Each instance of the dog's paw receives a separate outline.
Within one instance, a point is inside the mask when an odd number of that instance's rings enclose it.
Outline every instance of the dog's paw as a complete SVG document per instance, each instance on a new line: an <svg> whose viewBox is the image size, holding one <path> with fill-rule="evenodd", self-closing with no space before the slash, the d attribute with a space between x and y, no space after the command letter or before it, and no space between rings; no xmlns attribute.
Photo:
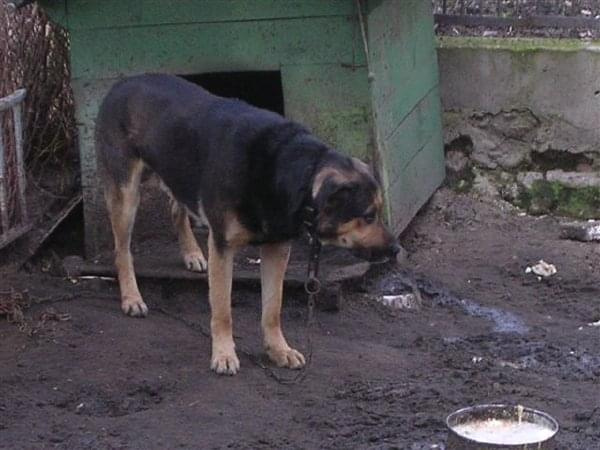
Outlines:
<svg viewBox="0 0 600 450"><path fill-rule="evenodd" d="M289 347L283 348L267 348L267 353L270 359L279 367L285 367L293 369L299 369L303 367L306 363L305 357L301 353L294 349Z"/></svg>
<svg viewBox="0 0 600 450"><path fill-rule="evenodd" d="M240 368L240 362L234 350L233 352L229 353L218 353L214 355L211 360L211 369L218 374L223 375L236 375Z"/></svg>
<svg viewBox="0 0 600 450"><path fill-rule="evenodd" d="M122 298L121 307L122 311L127 315L134 317L143 317L147 316L148 312L148 308L140 296L126 296Z"/></svg>
<svg viewBox="0 0 600 450"><path fill-rule="evenodd" d="M207 268L207 261L202 252L198 250L199 251L194 251L183 254L183 257L186 268L191 271L198 272L206 272Z"/></svg>

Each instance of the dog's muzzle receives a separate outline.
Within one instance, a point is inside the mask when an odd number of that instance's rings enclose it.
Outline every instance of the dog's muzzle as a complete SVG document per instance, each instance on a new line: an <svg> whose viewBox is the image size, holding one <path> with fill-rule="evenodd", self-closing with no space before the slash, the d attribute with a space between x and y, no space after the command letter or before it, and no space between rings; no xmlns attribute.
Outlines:
<svg viewBox="0 0 600 450"><path fill-rule="evenodd" d="M402 248L397 242L395 242L385 247L367 248L358 248L353 250L352 253L356 256L367 261L375 263L382 263L386 262L390 260L394 260Z"/></svg>

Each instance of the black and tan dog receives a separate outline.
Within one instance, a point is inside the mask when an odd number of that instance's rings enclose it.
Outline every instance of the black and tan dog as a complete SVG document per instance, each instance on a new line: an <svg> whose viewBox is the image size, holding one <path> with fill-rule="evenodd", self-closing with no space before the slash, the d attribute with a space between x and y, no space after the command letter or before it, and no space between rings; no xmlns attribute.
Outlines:
<svg viewBox="0 0 600 450"><path fill-rule="evenodd" d="M301 233L306 206L314 208L317 233L321 242L348 248L365 250L373 254L394 254L399 250L395 240L382 224L380 218L382 199L377 183L364 163L333 151L301 126L274 113L251 106L239 100L218 97L180 78L164 75L143 75L126 79L114 85L102 103L96 125L96 143L100 167L104 176L106 197L114 238L122 310L130 316L145 316L148 311L137 286L130 249L131 233L140 196L139 189L144 167L155 171L173 198L172 214L185 264L189 270L204 271L208 266L212 343L211 368L220 374L234 374L240 369L232 334L231 295L233 258L235 250L244 245L260 245L262 294L262 325L266 353L279 366L298 368L306 364L303 355L289 346L281 330L280 319L283 280L290 252L290 241ZM209 227L208 264L192 232L188 214L197 217Z"/></svg>

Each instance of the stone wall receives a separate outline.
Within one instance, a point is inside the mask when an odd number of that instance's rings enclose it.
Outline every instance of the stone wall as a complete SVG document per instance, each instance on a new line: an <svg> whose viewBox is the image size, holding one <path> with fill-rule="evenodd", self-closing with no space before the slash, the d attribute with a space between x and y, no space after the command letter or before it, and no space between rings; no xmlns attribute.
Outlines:
<svg viewBox="0 0 600 450"><path fill-rule="evenodd" d="M438 55L440 67L442 104L444 109L444 138L449 183L459 189L473 189L484 195L501 197L536 214L553 212L558 214L584 218L600 216L600 43L563 40L460 38L439 38Z"/></svg>

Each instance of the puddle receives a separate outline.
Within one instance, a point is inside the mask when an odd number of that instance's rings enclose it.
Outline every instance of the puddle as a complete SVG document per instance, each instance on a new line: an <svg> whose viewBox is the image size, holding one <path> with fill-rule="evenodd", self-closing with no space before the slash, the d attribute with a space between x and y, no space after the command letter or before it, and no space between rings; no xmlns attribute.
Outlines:
<svg viewBox="0 0 600 450"><path fill-rule="evenodd" d="M431 299L433 303L439 306L460 308L469 316L482 318L489 321L493 324L493 332L506 333L526 334L529 330L524 321L514 313L500 309L480 305L476 302L472 300L459 297L443 287L434 284L428 280L417 279L416 282L418 287L421 292ZM376 293L386 295L396 295L408 292L411 292L411 282L408 275L398 272L384 276L374 283L374 289Z"/></svg>

